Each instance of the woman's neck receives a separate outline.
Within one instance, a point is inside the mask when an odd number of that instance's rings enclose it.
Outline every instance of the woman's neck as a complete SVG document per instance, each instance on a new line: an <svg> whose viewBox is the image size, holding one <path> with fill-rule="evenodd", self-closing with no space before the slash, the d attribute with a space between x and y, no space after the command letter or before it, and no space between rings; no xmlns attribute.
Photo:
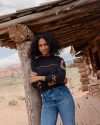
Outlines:
<svg viewBox="0 0 100 125"><path fill-rule="evenodd" d="M50 56L52 54L43 55L42 53L42 56Z"/></svg>

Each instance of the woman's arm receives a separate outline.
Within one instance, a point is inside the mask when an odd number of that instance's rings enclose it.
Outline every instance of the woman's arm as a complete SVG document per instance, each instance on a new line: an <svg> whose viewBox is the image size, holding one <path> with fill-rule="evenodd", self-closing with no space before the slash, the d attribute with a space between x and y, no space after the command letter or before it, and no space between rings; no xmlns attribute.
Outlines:
<svg viewBox="0 0 100 125"><path fill-rule="evenodd" d="M45 81L45 76L41 76L31 75L30 79L29 79L31 84L39 81ZM49 87L51 85L58 84L56 83L52 83L48 82ZM65 76L64 83L67 84L67 78Z"/></svg>
<svg viewBox="0 0 100 125"><path fill-rule="evenodd" d="M57 66L57 73L55 74L50 75L46 76L45 77L45 81L47 82L60 84L64 82L66 75L66 66L64 61L61 57L60 59Z"/></svg>
<svg viewBox="0 0 100 125"><path fill-rule="evenodd" d="M31 77L29 78L30 82L33 87L33 88L37 89L38 88L43 88L48 87L48 82L41 81L36 78L38 78L38 74L36 68L36 64L35 60L31 62L31 68L30 66L31 72Z"/></svg>

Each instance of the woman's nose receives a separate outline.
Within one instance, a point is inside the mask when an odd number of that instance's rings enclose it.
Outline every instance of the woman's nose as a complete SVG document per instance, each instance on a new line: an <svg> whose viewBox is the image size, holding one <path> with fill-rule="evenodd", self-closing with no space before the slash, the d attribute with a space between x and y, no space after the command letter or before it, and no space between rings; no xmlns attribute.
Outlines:
<svg viewBox="0 0 100 125"><path fill-rule="evenodd" d="M45 49L44 45L43 47L42 45L42 49Z"/></svg>

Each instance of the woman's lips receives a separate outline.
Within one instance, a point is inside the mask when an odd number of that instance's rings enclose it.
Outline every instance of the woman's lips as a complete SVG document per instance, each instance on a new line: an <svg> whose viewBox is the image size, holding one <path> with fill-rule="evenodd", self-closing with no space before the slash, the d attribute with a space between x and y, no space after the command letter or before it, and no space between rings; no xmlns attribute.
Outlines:
<svg viewBox="0 0 100 125"><path fill-rule="evenodd" d="M48 52L45 50L43 51L42 52L46 53L44 52Z"/></svg>

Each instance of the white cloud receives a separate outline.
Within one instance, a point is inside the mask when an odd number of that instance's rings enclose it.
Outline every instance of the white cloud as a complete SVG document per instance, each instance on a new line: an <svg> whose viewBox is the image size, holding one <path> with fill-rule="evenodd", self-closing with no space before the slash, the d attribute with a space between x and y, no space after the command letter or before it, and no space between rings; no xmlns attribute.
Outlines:
<svg viewBox="0 0 100 125"><path fill-rule="evenodd" d="M5 0L0 0L0 15L3 15L16 12L16 10L23 9L31 7L37 6L41 3L50 2L51 1L55 1L53 0L34 0L36 1L32 0L7 0L9 1Z"/></svg>
<svg viewBox="0 0 100 125"><path fill-rule="evenodd" d="M61 56L66 56L70 55L70 52L71 46L68 47L63 49L63 50L60 55Z"/></svg>
<svg viewBox="0 0 100 125"><path fill-rule="evenodd" d="M16 54L12 54L12 55L7 57L7 58L0 59L0 65L1 67L4 66L15 64L19 64L20 63L18 55L18 53L14 53Z"/></svg>

